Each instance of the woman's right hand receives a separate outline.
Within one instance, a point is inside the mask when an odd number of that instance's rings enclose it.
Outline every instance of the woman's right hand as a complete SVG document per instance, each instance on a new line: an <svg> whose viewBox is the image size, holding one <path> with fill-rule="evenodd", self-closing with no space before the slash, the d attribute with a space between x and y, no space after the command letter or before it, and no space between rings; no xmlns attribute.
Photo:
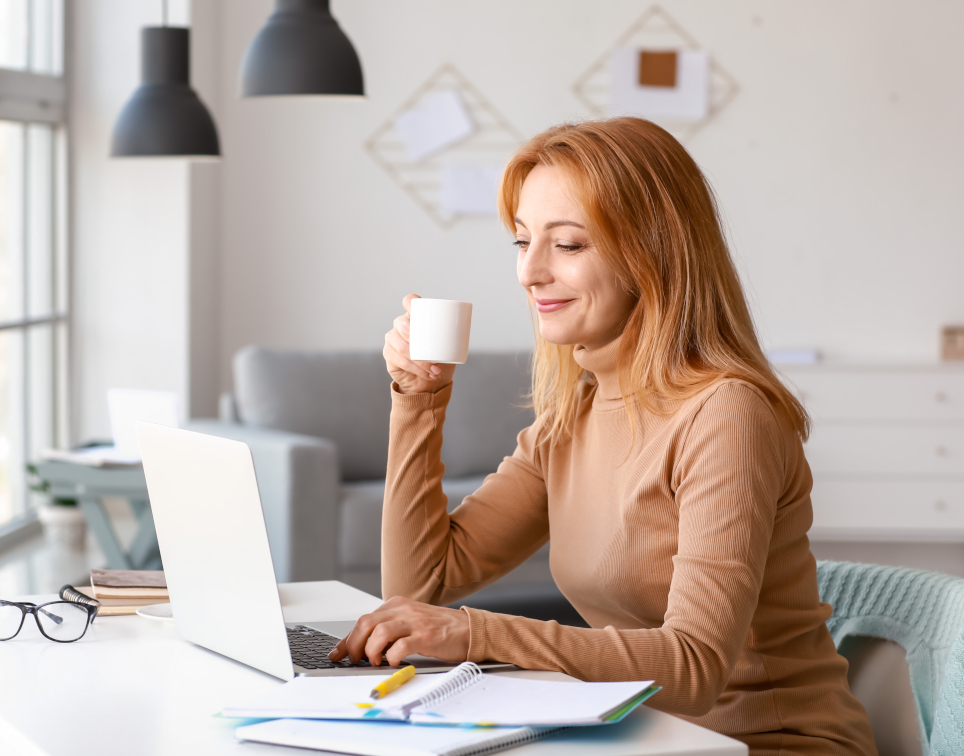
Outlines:
<svg viewBox="0 0 964 756"><path fill-rule="evenodd" d="M408 294L403 300L403 305L406 312L394 320L393 329L386 334L383 353L388 371L397 385L399 392L405 394L431 392L435 392L451 383L456 365L452 364L443 365L411 360L409 355L410 313L410 302L419 295Z"/></svg>

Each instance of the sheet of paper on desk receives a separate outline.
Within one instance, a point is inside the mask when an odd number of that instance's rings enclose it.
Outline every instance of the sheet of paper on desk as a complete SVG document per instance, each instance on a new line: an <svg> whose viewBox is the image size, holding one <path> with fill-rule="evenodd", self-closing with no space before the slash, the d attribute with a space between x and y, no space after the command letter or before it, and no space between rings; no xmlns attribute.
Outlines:
<svg viewBox="0 0 964 756"><path fill-rule="evenodd" d="M41 450L40 457L45 460L60 461L96 467L101 467L115 465L137 465L141 463L140 453L130 454L120 450L113 446L95 446L86 448L69 450L47 449Z"/></svg>
<svg viewBox="0 0 964 756"><path fill-rule="evenodd" d="M482 723L500 726L548 726L593 725L616 720L606 716L617 712L624 715L636 706L625 706L629 702L640 703L658 690L651 681L609 682L566 682L512 678L498 675L484 675L481 680L454 696L425 710L417 708L410 713L409 722L425 724L474 724Z"/></svg>
<svg viewBox="0 0 964 756"><path fill-rule="evenodd" d="M457 91L453 90L426 93L415 105L395 120L395 127L405 146L409 159L415 162L419 162L449 146L458 143L474 133L475 128L470 115Z"/></svg>
<svg viewBox="0 0 964 756"><path fill-rule="evenodd" d="M674 86L643 86L639 84L640 49L626 47L615 50L611 60L611 116L633 115L647 118L686 122L699 120L707 116L709 102L709 59L706 51L694 50L680 50L677 54L677 68Z"/></svg>

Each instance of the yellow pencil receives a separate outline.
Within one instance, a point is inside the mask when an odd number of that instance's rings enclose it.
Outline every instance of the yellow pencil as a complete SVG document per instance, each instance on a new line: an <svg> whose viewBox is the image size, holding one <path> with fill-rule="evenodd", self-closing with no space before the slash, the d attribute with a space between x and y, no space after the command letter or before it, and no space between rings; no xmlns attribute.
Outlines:
<svg viewBox="0 0 964 756"><path fill-rule="evenodd" d="M396 672L387 679L380 683L371 691L370 698L375 699L380 699L392 692L415 676L416 671L414 666L409 665Z"/></svg>

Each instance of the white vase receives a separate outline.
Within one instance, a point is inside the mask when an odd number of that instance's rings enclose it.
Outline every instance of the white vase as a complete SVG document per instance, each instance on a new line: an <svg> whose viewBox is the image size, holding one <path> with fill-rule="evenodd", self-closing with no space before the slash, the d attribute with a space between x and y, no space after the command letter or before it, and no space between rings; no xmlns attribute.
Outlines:
<svg viewBox="0 0 964 756"><path fill-rule="evenodd" d="M43 526L45 537L48 543L55 547L75 551L79 551L85 549L87 524L83 514L78 506L50 504L38 508L38 517Z"/></svg>

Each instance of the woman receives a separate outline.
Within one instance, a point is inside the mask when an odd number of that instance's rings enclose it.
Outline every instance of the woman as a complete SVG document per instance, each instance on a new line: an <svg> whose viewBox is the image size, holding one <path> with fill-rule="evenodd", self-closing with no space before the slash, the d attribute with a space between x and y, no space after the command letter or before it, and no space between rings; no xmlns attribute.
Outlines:
<svg viewBox="0 0 964 756"><path fill-rule="evenodd" d="M848 690L846 670L824 623L832 608L819 602L814 559L809 550L811 476L801 447L810 427L806 411L773 374L759 346L709 187L695 163L669 134L646 120L625 118L556 127L534 138L508 162L498 198L502 219L516 237L518 276L539 316L532 388L537 421L519 434L517 450L450 516L442 489L441 434L455 368L408 360L408 314L397 318L383 350L394 385L382 541L384 606L359 621L332 657L397 662L416 652L452 660L497 660L597 681L655 678L663 688L650 705L747 742L752 754L876 754L866 714ZM592 628L578 628L470 609L441 607L479 590L525 561L551 538L550 563L555 582Z"/></svg>

